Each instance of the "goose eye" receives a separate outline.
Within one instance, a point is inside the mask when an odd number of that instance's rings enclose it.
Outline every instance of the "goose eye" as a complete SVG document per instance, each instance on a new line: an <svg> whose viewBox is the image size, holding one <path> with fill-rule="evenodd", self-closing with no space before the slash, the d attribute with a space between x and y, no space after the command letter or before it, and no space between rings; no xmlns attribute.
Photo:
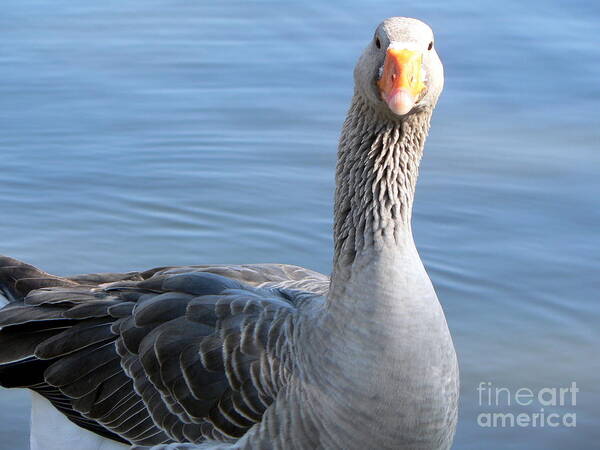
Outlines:
<svg viewBox="0 0 600 450"><path fill-rule="evenodd" d="M428 46L428 49L429 51L432 50L433 46L433 41L431 41Z"/></svg>
<svg viewBox="0 0 600 450"><path fill-rule="evenodd" d="M378 49L382 48L381 47L381 43L379 38L377 37L375 40L375 44Z"/></svg>

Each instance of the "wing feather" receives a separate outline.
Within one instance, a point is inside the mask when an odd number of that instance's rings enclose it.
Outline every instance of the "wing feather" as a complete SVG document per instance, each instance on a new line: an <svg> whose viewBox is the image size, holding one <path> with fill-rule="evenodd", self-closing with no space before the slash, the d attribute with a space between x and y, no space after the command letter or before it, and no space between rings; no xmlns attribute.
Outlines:
<svg viewBox="0 0 600 450"><path fill-rule="evenodd" d="M53 276L12 259L0 257L0 283L12 302L0 311L0 384L11 386L26 386L41 393L74 422L104 436L138 445L155 445L172 442L199 442L209 439L232 443L261 420L265 411L288 381L293 368L287 336L291 335L298 304L325 291L328 278L306 269L277 265L165 267L142 272L95 274L62 278ZM288 289L302 284L314 286L311 291L297 292Z"/></svg>

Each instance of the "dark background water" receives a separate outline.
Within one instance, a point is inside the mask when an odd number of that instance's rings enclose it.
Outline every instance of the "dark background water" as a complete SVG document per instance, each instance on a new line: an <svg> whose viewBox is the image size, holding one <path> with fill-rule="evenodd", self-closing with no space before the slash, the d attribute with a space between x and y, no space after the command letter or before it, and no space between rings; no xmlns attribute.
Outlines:
<svg viewBox="0 0 600 450"><path fill-rule="evenodd" d="M598 447L600 411L598 342L600 310L599 174L600 152L600 89L599 2L575 1L264 2L108 1L104 2L4 0L0 14L0 251L59 274L140 269L167 264L274 262L299 264L328 273L331 265L331 214L336 142L352 91L351 69L378 22L391 14L419 17L432 25L446 70L446 88L434 118L419 181L414 223L416 241L445 309L459 355L462 387L460 421L455 443L456 449L585 449ZM540 413L539 401L529 406L480 404L476 388L482 381L512 390L568 387L574 380L579 388L576 405L545 407L545 412L577 413L576 427L480 427L477 416L491 412ZM0 449L27 448L28 396L21 391L0 391Z"/></svg>

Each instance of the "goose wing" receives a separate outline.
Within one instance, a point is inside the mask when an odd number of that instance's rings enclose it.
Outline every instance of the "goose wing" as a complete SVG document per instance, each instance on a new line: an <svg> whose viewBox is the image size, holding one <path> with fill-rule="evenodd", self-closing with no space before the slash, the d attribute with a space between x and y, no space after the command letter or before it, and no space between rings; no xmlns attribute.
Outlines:
<svg viewBox="0 0 600 450"><path fill-rule="evenodd" d="M63 278L53 276L7 257L0 260L0 285L11 302L0 311L0 384L9 387L28 387L43 395L71 420L84 428L119 441L141 445L153 445L170 442L235 441L257 422L293 373L294 365L290 343L296 317L302 304L326 292L328 281L326 276L299 267L279 265L213 266L170 267L123 274L94 274Z"/></svg>

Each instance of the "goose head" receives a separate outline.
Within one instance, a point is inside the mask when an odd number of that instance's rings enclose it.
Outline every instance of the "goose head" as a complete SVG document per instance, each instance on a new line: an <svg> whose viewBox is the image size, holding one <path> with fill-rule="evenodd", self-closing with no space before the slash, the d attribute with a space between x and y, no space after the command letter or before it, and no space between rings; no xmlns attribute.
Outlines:
<svg viewBox="0 0 600 450"><path fill-rule="evenodd" d="M362 54L354 70L355 86L357 92L374 107L396 118L402 118L410 114L429 109L433 109L442 90L444 81L443 66L436 52L433 32L428 25L416 19L401 17L393 17L385 20L377 28L371 41Z"/></svg>

